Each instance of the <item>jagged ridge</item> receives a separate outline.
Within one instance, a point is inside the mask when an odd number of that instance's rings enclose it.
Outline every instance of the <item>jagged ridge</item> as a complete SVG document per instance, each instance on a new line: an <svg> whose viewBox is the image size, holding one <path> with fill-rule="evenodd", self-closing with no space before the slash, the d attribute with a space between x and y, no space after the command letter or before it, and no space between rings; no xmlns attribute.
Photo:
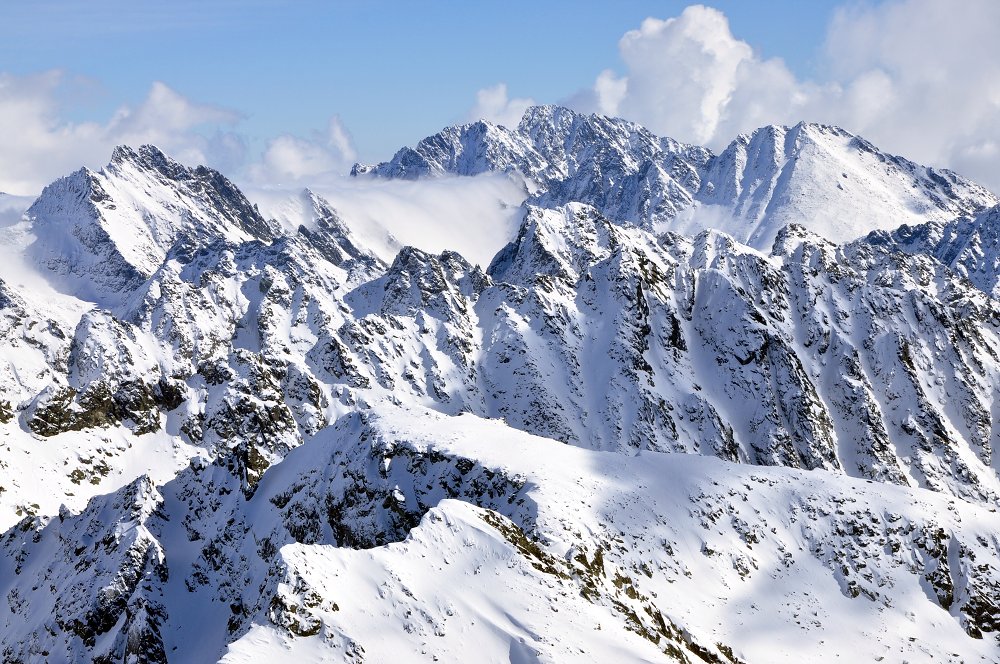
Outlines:
<svg viewBox="0 0 1000 664"><path fill-rule="evenodd" d="M769 126L736 138L721 154L656 136L634 123L598 115L584 115L557 106L530 107L515 130L482 121L447 129L397 153L391 161L369 167L356 166L352 173L391 178L414 178L447 174L468 176L490 171L518 172L539 182L540 190L528 201L543 208L575 202L590 204L616 223L632 223L649 230L667 230L693 235L708 228L725 231L756 249L768 251L780 227L795 222L830 240L841 242L858 238L875 228L891 230L903 223L946 221L963 214L973 214L998 203L998 199L984 188L950 171L924 167L882 152L866 140L837 127L805 123L793 127Z"/></svg>
<svg viewBox="0 0 1000 664"><path fill-rule="evenodd" d="M527 207L517 235L484 272L457 254L405 248L388 267L362 246L327 202L307 191L300 196L313 221L284 232L206 169L188 169L147 148L120 151L101 175L82 171L47 190L28 218L39 238L31 252L45 270L86 278L89 288L61 287L90 307L68 327L19 284L0 281L0 332L33 359L4 355L0 425L13 451L0 469L0 505L25 518L5 535L6 658L173 658L241 658L257 644L287 639L297 656L419 648L425 635L441 638L440 657L471 656L452 635L489 622L478 595L440 594L418 578L451 579L512 566L524 572L517 594L495 590L519 623L481 637L489 647L570 659L570 642L545 636L599 621L608 635L582 629L589 660L627 643L627 658L671 656L710 661L759 661L754 643L711 607L746 580L777 579L774 610L811 604L796 593L805 581L839 617L858 611L873 623L913 606L923 628L950 611L940 643L913 645L882 629L878 642L910 652L995 656L995 642L973 640L996 630L997 550L989 535L1000 490L994 464L1000 377L1000 308L991 295L995 210L971 220L933 221L903 228L838 246L795 224L777 231L766 253L717 231L654 234L584 203ZM566 171L607 163L600 141L567 112L544 141L581 159ZM339 578L388 580L380 592L392 602L390 638L373 638L384 618L342 598ZM630 124L610 121L599 128L652 158L696 159L698 150L666 142ZM786 147L819 132L835 142L856 140L834 129L804 125L767 138ZM137 213L153 239L138 251L122 228ZM423 555L441 566L395 573ZM885 168L916 177L925 172L898 160ZM555 601L566 613L533 623ZM418 613L460 596L466 605ZM475 153L492 168L508 157ZM642 165L622 151L622 172ZM809 632L831 634L818 616ZM96 569L74 568L77 555ZM352 588L362 598L375 586Z"/></svg>

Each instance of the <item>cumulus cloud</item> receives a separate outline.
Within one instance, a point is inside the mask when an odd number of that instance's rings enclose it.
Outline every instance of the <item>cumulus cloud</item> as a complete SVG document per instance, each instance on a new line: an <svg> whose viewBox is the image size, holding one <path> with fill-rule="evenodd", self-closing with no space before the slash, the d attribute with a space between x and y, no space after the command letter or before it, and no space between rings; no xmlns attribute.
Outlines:
<svg viewBox="0 0 1000 664"><path fill-rule="evenodd" d="M18 194L34 194L53 179L77 169L82 165L99 167L108 159L114 146L120 144L154 143L183 161L225 165L240 161L244 143L227 129L241 117L233 111L193 102L162 83L154 83L145 99L136 106L121 105L105 122L73 122L62 119L59 96L66 83L64 75L56 70L22 77L0 73L0 185L0 191Z"/></svg>
<svg viewBox="0 0 1000 664"><path fill-rule="evenodd" d="M837 114L860 124L859 130L920 160L947 164L984 180L1000 192L1000 161L995 147L1000 139L1000 4L989 0L965 0L951 4L927 0L907 0L874 7L845 7L837 12L831 24L825 48L825 59L832 75L848 92Z"/></svg>
<svg viewBox="0 0 1000 664"><path fill-rule="evenodd" d="M620 42L621 54L630 74L624 85L625 94L620 97L619 105L624 114L642 113L648 108L658 108L661 123L678 126L682 132L700 142L707 141L715 134L732 91L736 86L739 67L753 56L752 49L746 44L732 38L725 18L720 12L701 7L686 9L680 18L663 21L652 18L645 20L640 29L627 32Z"/></svg>
<svg viewBox="0 0 1000 664"><path fill-rule="evenodd" d="M256 182L262 182L291 184L317 179L327 175L344 173L356 161L357 155L351 136L338 116L332 116L325 133L318 133L307 139L290 135L281 135L269 141L260 161L249 168L249 178Z"/></svg>
<svg viewBox="0 0 1000 664"><path fill-rule="evenodd" d="M886 149L926 163L952 167L1000 191L1000 4L990 0L964 0L959 3L942 3L937 0L895 0L877 5L850 4L835 12L820 54L821 80L803 80L795 76L780 58L763 59L750 45L734 36L723 12L700 5L690 6L677 17L664 20L652 18L623 36L618 45L624 69L619 75L610 69L600 73L592 89L581 92L568 102L583 110L624 117L642 123L658 133L719 149L738 134L771 123L792 124L801 120L835 123L865 136Z"/></svg>
<svg viewBox="0 0 1000 664"><path fill-rule="evenodd" d="M765 124L798 117L814 100L828 94L833 88L798 81L780 59L761 60L749 44L734 37L725 14L715 9L695 4L687 8L677 17L664 20L648 17L638 29L627 32L619 41L619 51L626 70L621 77L607 69L598 76L593 89L575 97L572 103L584 109L634 120L657 132L685 141L719 148L738 133Z"/></svg>
<svg viewBox="0 0 1000 664"><path fill-rule="evenodd" d="M524 112L531 106L536 104L532 98L509 98L506 83L499 83L494 86L482 89L477 92L475 104L466 117L470 121L484 119L509 128L517 127Z"/></svg>

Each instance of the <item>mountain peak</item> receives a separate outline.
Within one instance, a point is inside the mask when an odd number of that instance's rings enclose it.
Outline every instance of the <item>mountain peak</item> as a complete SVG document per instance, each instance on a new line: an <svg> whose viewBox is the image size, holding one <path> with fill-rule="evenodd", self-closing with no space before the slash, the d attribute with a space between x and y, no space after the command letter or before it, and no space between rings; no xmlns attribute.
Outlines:
<svg viewBox="0 0 1000 664"><path fill-rule="evenodd" d="M100 294L124 293L151 275L165 258L172 245L182 236L200 242L222 237L234 242L274 239L275 230L232 182L216 171L203 166L188 168L149 144L135 149L123 144L114 149L110 163L98 173L84 168L48 186L27 212L37 237L33 251L36 259L57 274L72 277L65 284L87 300Z"/></svg>
<svg viewBox="0 0 1000 664"><path fill-rule="evenodd" d="M801 122L793 126L769 125L739 136L719 155L708 163L701 175L702 185L695 198L705 207L691 211L705 225L715 225L760 250L769 251L780 228L790 223L799 223L835 242L848 242L874 229L892 229L903 223L919 223L926 220L946 221L962 214L973 214L996 203L996 198L982 187L955 174L923 166L882 151L868 141L840 127L816 123Z"/></svg>
<svg viewBox="0 0 1000 664"><path fill-rule="evenodd" d="M598 150L605 144L628 150L638 150L646 154L651 153L650 146L665 148L672 153L684 145L670 139L661 139L639 124L620 118L596 114L585 114L566 107L551 105L528 107L515 131L531 140L535 148L548 158L553 156L547 146L561 146L564 151L578 152L585 144Z"/></svg>
<svg viewBox="0 0 1000 664"><path fill-rule="evenodd" d="M303 209L311 221L307 223L300 223L297 228L297 233L307 241L334 265L342 266L347 262L353 260L367 275L367 270L376 270L384 267L383 263L372 251L361 245L335 208L325 199L306 187L300 194Z"/></svg>
<svg viewBox="0 0 1000 664"><path fill-rule="evenodd" d="M118 145L113 150L109 168L119 169L126 165L130 165L145 170L155 171L171 179L180 179L189 175L190 169L171 158L154 145L144 144L135 149L127 145Z"/></svg>
<svg viewBox="0 0 1000 664"><path fill-rule="evenodd" d="M153 144L142 144L137 148L133 148L127 144L120 144L113 148L111 160L114 164L125 161L133 161L154 160L162 162L174 161Z"/></svg>
<svg viewBox="0 0 1000 664"><path fill-rule="evenodd" d="M543 122L547 123L551 123L568 120L572 121L586 117L592 117L578 112L566 107L549 104L547 105L537 105L527 108L520 121L518 127L519 131L525 132L525 129Z"/></svg>

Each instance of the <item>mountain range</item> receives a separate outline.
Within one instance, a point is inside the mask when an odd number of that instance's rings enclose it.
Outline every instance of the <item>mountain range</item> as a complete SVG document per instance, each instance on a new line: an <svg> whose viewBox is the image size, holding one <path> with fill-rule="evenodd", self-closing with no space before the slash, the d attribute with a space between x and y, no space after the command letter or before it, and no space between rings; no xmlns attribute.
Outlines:
<svg viewBox="0 0 1000 664"><path fill-rule="evenodd" d="M719 154L655 135L634 123L544 106L529 109L515 130L483 121L445 129L377 166L355 165L358 180L506 175L525 186L517 231L485 268L450 250L437 254L406 245L387 263L328 201L308 190L288 195L296 224L261 211L231 180L211 168L183 166L152 146L118 147L100 172L82 169L49 185L23 214L0 216L0 519L0 650L4 661L186 662L207 661L801 662L850 656L863 661L996 661L1000 654L1000 476L1000 201L986 189L950 171L920 166L836 127L804 123L741 135Z"/></svg>

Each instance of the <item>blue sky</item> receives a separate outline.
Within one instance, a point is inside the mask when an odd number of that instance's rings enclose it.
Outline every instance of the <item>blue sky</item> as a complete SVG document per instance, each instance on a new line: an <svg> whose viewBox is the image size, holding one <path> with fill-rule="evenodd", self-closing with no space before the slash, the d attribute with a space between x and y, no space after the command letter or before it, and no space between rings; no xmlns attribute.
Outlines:
<svg viewBox="0 0 1000 664"><path fill-rule="evenodd" d="M1000 1L988 0L719 0L706 6L666 0L554 1L357 0L353 1L181 0L159 3L117 0L0 2L0 191L29 194L80 165L101 167L115 144L152 142L186 163L207 163L242 181L307 184L346 173L353 160L377 161L447 125L480 117L510 125L529 103L555 103L637 121L657 133L719 150L738 134L768 124L793 124L801 120L838 124L875 142L879 147L929 165L950 167L1000 191Z"/></svg>
<svg viewBox="0 0 1000 664"><path fill-rule="evenodd" d="M62 91L68 119L97 120L107 117L120 103L139 103L153 81L161 81L191 100L235 110L243 116L237 127L255 149L274 134L287 133L305 136L324 129L330 116L338 113L354 139L360 159L386 159L395 149L464 118L477 90L504 81L511 95L554 103L591 84L601 69L618 67L617 43L621 36L650 16L666 18L679 14L688 3L644 0L523 2L430 2L366 0L352 2L172 1L168 3L42 0L28 3L6 2L0 22L0 70L21 75L54 69L63 70L71 81ZM780 55L798 75L812 76L830 15L836 3L830 0L792 1L712 3L729 17L734 33L767 57Z"/></svg>

